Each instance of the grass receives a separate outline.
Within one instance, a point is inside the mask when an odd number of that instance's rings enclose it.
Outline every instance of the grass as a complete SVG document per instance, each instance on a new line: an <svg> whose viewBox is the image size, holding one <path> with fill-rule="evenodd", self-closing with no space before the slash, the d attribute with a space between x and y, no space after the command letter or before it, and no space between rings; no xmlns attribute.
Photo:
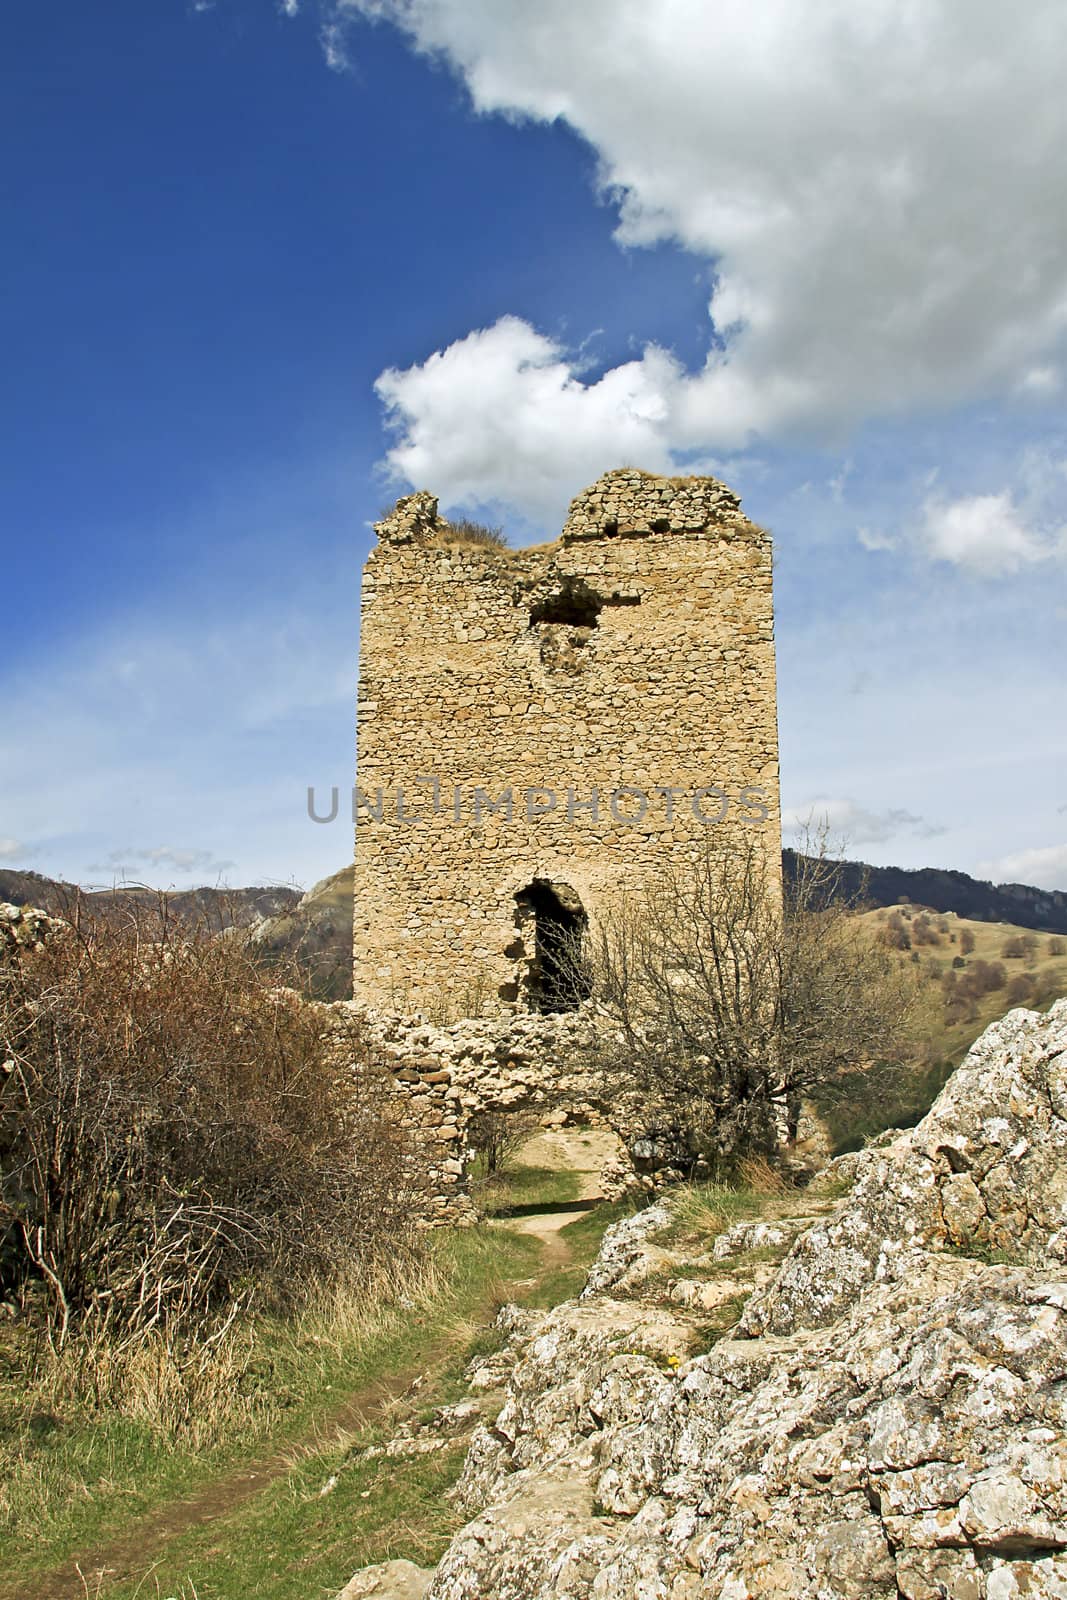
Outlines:
<svg viewBox="0 0 1067 1600"><path fill-rule="evenodd" d="M577 1200L580 1187L580 1176L576 1171L532 1166L514 1161L492 1177L476 1178L473 1187L473 1199L489 1217L509 1217L560 1208Z"/></svg>
<svg viewBox="0 0 1067 1600"><path fill-rule="evenodd" d="M383 1305L335 1304L292 1324L259 1318L244 1386L253 1388L258 1405L235 1393L229 1414L219 1415L216 1442L196 1449L142 1418L102 1415L71 1403L58 1410L43 1392L25 1388L26 1350L14 1328L5 1328L0 1372L0 1595L16 1597L30 1574L59 1566L80 1551L102 1545L143 1516L204 1488L256 1454L290 1445L298 1453L312 1421L375 1378L422 1364L429 1347L450 1337L470 1341L470 1320L492 1314L491 1301L506 1278L527 1276L537 1266L537 1241L501 1230L479 1228L445 1232L433 1238L430 1266L421 1285ZM209 1600L215 1590L198 1588L200 1600Z"/></svg>

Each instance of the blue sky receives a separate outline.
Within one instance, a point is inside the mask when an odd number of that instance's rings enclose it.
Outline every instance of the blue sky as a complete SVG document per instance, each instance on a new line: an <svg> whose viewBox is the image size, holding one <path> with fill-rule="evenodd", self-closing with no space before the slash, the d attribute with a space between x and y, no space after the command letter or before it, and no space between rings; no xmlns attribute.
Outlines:
<svg viewBox="0 0 1067 1600"><path fill-rule="evenodd" d="M825 812L854 855L1067 888L1064 662L1067 466L1061 380L1067 324L1062 12L1054 0L1031 0L1021 20L986 0L930 0L924 7L801 0L586 0L281 0L111 0L99 7L63 0L7 17L1 106L5 232L0 517L7 639L0 676L0 861L86 882L312 881L348 859L349 826L308 822L304 794L351 782L359 571L380 509L413 483L509 527L517 542L556 531L570 496L610 465L696 468L725 477L776 536L783 800L791 819Z"/></svg>

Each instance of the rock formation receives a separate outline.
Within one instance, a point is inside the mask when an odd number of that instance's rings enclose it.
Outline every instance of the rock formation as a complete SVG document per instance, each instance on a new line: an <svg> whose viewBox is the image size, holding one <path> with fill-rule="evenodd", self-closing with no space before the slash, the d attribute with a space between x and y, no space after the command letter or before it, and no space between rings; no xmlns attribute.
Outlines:
<svg viewBox="0 0 1067 1600"><path fill-rule="evenodd" d="M1016 1010L985 1032L920 1126L839 1161L809 1191L719 1233L693 1261L678 1260L671 1204L661 1203L611 1228L584 1295L547 1313L504 1312L509 1342L472 1381L475 1391L507 1379L498 1414L475 1431L455 1500L466 1521L434 1572L415 1575L428 1600L867 1600L875 1598L982 1600L1067 1596L1067 1000L1045 1016ZM352 1593L398 1595L378 1568Z"/></svg>

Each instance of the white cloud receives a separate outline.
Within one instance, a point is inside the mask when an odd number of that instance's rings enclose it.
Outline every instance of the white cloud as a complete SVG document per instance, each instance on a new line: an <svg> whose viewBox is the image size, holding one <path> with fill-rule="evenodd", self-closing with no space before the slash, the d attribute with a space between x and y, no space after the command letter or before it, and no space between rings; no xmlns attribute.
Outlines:
<svg viewBox="0 0 1067 1600"><path fill-rule="evenodd" d="M0 860L11 860L16 859L24 854L26 848L20 840L12 837L0 837Z"/></svg>
<svg viewBox="0 0 1067 1600"><path fill-rule="evenodd" d="M505 317L489 329L477 331L407 371L386 370L375 385L399 440L387 457L395 474L411 482L431 486L447 504L466 501L504 502L545 517L557 514L561 482L573 487L591 480L607 467L631 460L650 469L669 466L670 456L664 437L664 392L677 378L677 365L664 352L651 350L640 360L614 369L588 387L575 377L560 346L516 317Z"/></svg>
<svg viewBox="0 0 1067 1600"><path fill-rule="evenodd" d="M1012 573L1027 565L1053 557L1064 547L1056 537L1045 536L1030 525L1008 490L999 493L964 496L953 500L931 497L924 504L918 535L920 545L931 558L971 569L981 575L991 577Z"/></svg>
<svg viewBox="0 0 1067 1600"><path fill-rule="evenodd" d="M999 883L1008 882L1022 883L1045 889L1067 891L1067 843L1027 849L979 864L979 873Z"/></svg>
<svg viewBox="0 0 1067 1600"><path fill-rule="evenodd" d="M298 15L300 0L280 0L280 8L283 14L289 18L294 18Z"/></svg>
<svg viewBox="0 0 1067 1600"><path fill-rule="evenodd" d="M347 49L345 30L341 23L335 22L324 25L320 31L320 41L327 65L331 70L342 73L348 71L351 64ZM288 15L293 14L287 7Z"/></svg>
<svg viewBox="0 0 1067 1600"><path fill-rule="evenodd" d="M857 531L857 538L862 547L870 552L887 551L895 550L898 546L899 541L894 535L888 534L878 529L865 526L860 526Z"/></svg>
<svg viewBox="0 0 1067 1600"><path fill-rule="evenodd" d="M929 823L922 817L902 808L892 808L875 812L851 799L817 796L805 805L784 809L782 818L783 830L801 843L806 837L825 832L833 842L839 841L846 849L869 843L883 843L904 833L923 838L935 837L945 831L943 827Z"/></svg>
<svg viewBox="0 0 1067 1600"><path fill-rule="evenodd" d="M570 122L599 152L601 183L620 208L619 238L629 245L673 239L709 259L718 277L710 310L727 348L710 339L707 366L689 375L656 351L618 370L624 390L637 381L655 451L737 447L753 432L847 428L861 419L1022 389L1039 397L1055 388L1067 324L1067 234L1060 156L1067 137L1059 0L1037 0L1011 12L997 0L822 0L814 7L778 0L582 0L337 0L335 13L392 19L426 52L444 56L464 79L479 111ZM604 428L605 382L589 385L554 344L546 363L556 371L536 418L526 406L506 444L549 475L575 424L587 436ZM389 377L394 416L407 424L423 479L441 481L479 472L476 448L427 410L438 398L414 368ZM515 344L514 382L523 396L530 393L527 350L538 334L506 320L499 337ZM463 376L481 348L463 339L446 351L461 413L474 384ZM405 472L405 435L390 457ZM465 431L487 426L481 409Z"/></svg>
<svg viewBox="0 0 1067 1600"><path fill-rule="evenodd" d="M153 848L127 848L109 852L106 864L92 869L122 879L136 879L137 873L129 869L140 863L153 868L164 868L186 876L215 879L235 865L234 861L218 859L210 849L161 846Z"/></svg>

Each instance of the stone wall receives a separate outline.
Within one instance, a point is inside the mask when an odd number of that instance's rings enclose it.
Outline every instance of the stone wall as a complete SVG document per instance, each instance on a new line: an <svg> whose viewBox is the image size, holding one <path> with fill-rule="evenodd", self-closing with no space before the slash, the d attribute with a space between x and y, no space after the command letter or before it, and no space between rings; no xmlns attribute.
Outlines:
<svg viewBox="0 0 1067 1600"><path fill-rule="evenodd" d="M605 1103L605 1085L586 1065L593 1021L584 1013L528 1014L467 1019L438 1027L417 1014L394 1015L352 1006L365 1028L369 1043L394 1075L401 1125L412 1135L420 1183L428 1186L427 1216L434 1225L473 1222L478 1215L469 1197L465 1169L470 1157L466 1134L472 1118L485 1111L533 1111L550 1123L616 1124ZM621 1162L615 1181L621 1186L631 1169Z"/></svg>
<svg viewBox="0 0 1067 1600"><path fill-rule="evenodd" d="M466 541L438 517L436 500L425 492L405 497L382 523L364 574L359 689L353 994L358 1002L394 1011L417 1010L440 1018L532 1008L544 1003L546 917L595 916L619 887L702 848L717 817L751 832L778 871L780 840L770 539L743 516L736 494L711 478L666 479L624 468L608 474L576 498L559 541L525 551Z"/></svg>

